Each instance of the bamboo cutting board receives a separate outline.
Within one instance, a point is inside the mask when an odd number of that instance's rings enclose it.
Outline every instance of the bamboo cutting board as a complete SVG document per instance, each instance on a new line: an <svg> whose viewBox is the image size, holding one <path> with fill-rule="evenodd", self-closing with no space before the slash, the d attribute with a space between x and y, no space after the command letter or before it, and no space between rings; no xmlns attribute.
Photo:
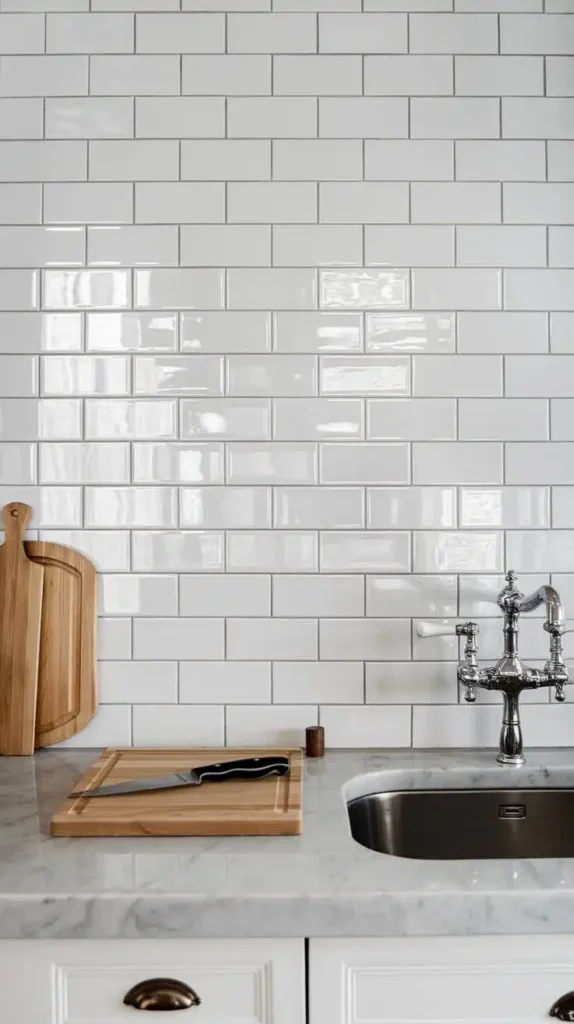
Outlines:
<svg viewBox="0 0 574 1024"><path fill-rule="evenodd" d="M123 836L266 835L299 834L302 830L302 753L300 749L278 748L107 748L74 787L75 793L90 788L241 758L275 754L290 757L289 775L258 780L231 780L167 790L94 798L69 796L52 817L51 831L54 836Z"/></svg>
<svg viewBox="0 0 574 1024"><path fill-rule="evenodd" d="M97 708L96 669L96 627L97 605L96 570L92 563L78 551L55 543L36 541L24 544L27 556L44 574L35 737L35 747L40 747L56 743L68 738L82 729L94 715Z"/></svg>
<svg viewBox="0 0 574 1024"><path fill-rule="evenodd" d="M23 544L23 537L31 512L30 507L22 503L14 502L5 506L3 513L5 540L0 549L0 753L7 755L31 755L34 750L34 740L44 568L27 559Z"/></svg>

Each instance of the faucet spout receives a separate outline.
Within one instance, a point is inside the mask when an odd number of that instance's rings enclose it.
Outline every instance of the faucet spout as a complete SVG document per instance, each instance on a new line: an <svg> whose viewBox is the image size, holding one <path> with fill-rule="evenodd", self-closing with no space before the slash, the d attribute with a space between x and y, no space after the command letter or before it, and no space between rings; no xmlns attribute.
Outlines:
<svg viewBox="0 0 574 1024"><path fill-rule="evenodd" d="M546 625L547 631L559 635L565 631L565 619L563 606L559 594L553 586L544 585L528 596L521 596L516 603L517 611L522 612L529 612L544 604L547 612L547 620Z"/></svg>

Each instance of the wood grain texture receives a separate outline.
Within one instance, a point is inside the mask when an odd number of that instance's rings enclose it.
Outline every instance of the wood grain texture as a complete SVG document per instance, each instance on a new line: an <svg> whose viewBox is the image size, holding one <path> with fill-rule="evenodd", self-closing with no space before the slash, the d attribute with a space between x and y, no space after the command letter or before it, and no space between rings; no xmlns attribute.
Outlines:
<svg viewBox="0 0 574 1024"><path fill-rule="evenodd" d="M78 793L85 789L246 757L265 756L273 754L290 757L290 773L282 778L275 776L260 780L234 780L166 790L95 798L69 796L52 817L51 831L54 836L237 835L266 835L299 834L302 830L302 753L300 749L278 748L109 748L103 752L73 789Z"/></svg>
<svg viewBox="0 0 574 1024"><path fill-rule="evenodd" d="M8 755L31 755L34 750L35 719L38 682L42 598L44 576L44 569L27 558L22 539L31 513L30 506L16 502L5 506L3 513L5 540L0 549L0 753Z"/></svg>
<svg viewBox="0 0 574 1024"><path fill-rule="evenodd" d="M97 709L96 636L97 598L97 574L94 566L86 557L76 550L50 542L35 541L24 544L29 560L43 567L44 577L35 739L36 748L59 742L77 733L90 721Z"/></svg>

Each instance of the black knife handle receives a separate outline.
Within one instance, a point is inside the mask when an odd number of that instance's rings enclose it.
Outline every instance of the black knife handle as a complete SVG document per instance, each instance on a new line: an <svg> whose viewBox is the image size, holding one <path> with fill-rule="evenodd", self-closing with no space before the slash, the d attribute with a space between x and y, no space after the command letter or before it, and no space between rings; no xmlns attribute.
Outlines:
<svg viewBox="0 0 574 1024"><path fill-rule="evenodd" d="M247 758L223 762L199 768L193 770L201 781L220 781L236 779L260 779L273 775L283 776L289 773L289 759L281 756L265 756L260 757Z"/></svg>

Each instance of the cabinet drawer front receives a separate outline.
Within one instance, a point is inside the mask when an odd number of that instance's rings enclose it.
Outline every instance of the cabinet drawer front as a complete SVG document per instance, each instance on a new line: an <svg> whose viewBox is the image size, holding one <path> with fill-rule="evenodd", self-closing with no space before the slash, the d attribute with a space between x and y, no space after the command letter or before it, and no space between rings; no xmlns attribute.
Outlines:
<svg viewBox="0 0 574 1024"><path fill-rule="evenodd" d="M310 1024L447 1024L490 1024L549 1024L549 1010L558 998L574 989L574 938L569 936L534 937L512 936L420 939L317 940L310 943Z"/></svg>
<svg viewBox="0 0 574 1024"><path fill-rule="evenodd" d="M225 940L83 941L0 942L0 988L7 1005L20 1005L24 1024L121 1024L138 1019L133 1006L124 1005L124 997L133 986L148 979L173 978L190 986L202 1001L181 1012L176 1020L193 1024L304 1024L304 944L302 940Z"/></svg>

